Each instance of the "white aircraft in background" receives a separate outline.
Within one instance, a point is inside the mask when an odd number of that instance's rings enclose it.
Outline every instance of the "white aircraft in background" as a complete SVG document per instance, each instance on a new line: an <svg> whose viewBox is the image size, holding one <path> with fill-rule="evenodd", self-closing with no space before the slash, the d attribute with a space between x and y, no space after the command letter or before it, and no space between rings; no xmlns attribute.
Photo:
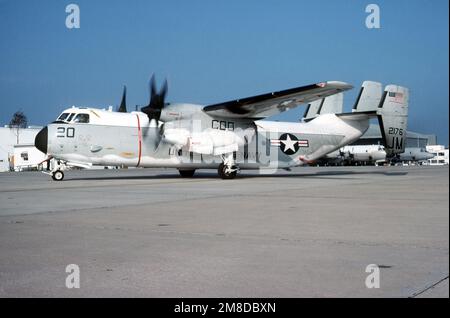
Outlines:
<svg viewBox="0 0 450 318"><path fill-rule="evenodd" d="M400 161L404 162L408 161L415 162L425 161L434 158L434 155L426 150L426 149L418 147L407 147L404 152L397 155L396 155L394 159L397 158L399 162Z"/></svg>
<svg viewBox="0 0 450 318"><path fill-rule="evenodd" d="M350 146L346 146L336 151L325 156L324 160L332 160L336 163L357 164L377 164L385 163L387 159L386 151L384 150L384 146L380 145L352 145Z"/></svg>
<svg viewBox="0 0 450 318"><path fill-rule="evenodd" d="M336 151L326 155L323 159L321 163L337 164L358 165L373 164L378 165L390 162L390 163L405 162L418 162L425 161L434 157L434 155L426 151L426 149L413 147L405 148L405 152L395 155L394 157L388 158L384 145L352 145L350 146L346 146Z"/></svg>
<svg viewBox="0 0 450 318"><path fill-rule="evenodd" d="M285 169L308 164L359 139L368 128L371 117L379 119L388 155L393 156L404 151L408 111L409 90L398 85L387 85L383 93L380 83L364 82L352 113L321 113L327 106L327 97L338 94L353 87L343 82L324 82L211 105L201 105L182 103L166 103L167 80L158 93L153 76L150 82L150 103L140 111L126 112L126 90L118 112L99 109L74 107L64 110L58 118L38 133L35 140L35 146L57 162L50 173L54 180L63 180L65 168L75 167L88 168L94 166L162 167L178 169L182 177L192 177L197 169L217 169L219 177L232 180L240 169ZM301 123L261 120L295 107L304 103L314 103L320 105L316 116Z"/></svg>

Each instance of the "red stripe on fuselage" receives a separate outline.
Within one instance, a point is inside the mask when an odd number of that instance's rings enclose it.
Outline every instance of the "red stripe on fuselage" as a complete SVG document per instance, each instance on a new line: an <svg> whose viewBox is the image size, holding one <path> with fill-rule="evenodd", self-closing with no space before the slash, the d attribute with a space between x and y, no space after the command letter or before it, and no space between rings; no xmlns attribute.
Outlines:
<svg viewBox="0 0 450 318"><path fill-rule="evenodd" d="M138 161L136 167L139 167L141 159L142 149L142 135L140 123L139 115L136 115L137 119L138 131Z"/></svg>

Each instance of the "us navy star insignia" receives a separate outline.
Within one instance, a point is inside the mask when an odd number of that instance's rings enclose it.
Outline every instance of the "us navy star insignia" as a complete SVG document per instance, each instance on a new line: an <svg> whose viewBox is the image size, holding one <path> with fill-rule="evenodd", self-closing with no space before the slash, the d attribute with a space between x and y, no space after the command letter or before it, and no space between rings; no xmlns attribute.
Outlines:
<svg viewBox="0 0 450 318"><path fill-rule="evenodd" d="M286 140L280 139L281 143L285 144L284 145L284 149L283 152L291 151L291 149L294 153L298 150L297 148L296 150L297 140L292 140L290 136L291 135L287 135Z"/></svg>
<svg viewBox="0 0 450 318"><path fill-rule="evenodd" d="M279 147L282 152L288 155L292 155L296 153L301 147L309 147L309 141L307 140L300 140L294 135L287 133L281 135L279 139L272 139L271 141L271 145L277 147Z"/></svg>
<svg viewBox="0 0 450 318"><path fill-rule="evenodd" d="M294 135L290 134L282 134L280 137L280 147L283 153L290 155L295 154L298 150L299 149L298 140Z"/></svg>

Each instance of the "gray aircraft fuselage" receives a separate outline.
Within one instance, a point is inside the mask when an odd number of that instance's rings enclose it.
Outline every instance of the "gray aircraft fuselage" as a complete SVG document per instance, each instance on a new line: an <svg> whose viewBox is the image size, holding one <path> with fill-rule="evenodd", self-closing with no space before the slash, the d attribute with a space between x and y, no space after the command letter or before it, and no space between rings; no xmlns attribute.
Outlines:
<svg viewBox="0 0 450 318"><path fill-rule="evenodd" d="M201 111L202 106L176 104L167 108L165 122L161 135L159 127L153 127L143 112L121 113L89 108L69 108L62 113L76 114L72 118L81 113L89 115L91 120L87 123L79 123L71 121L56 121L48 126L48 145L45 151L54 158L77 164L87 164L107 166L152 167L170 167L183 169L216 168L222 161L218 155L190 151L191 145L178 145L167 141L165 134L171 130L185 129L191 132L219 134L219 142L232 135L239 135L239 141L232 144L238 144L237 151L234 151L235 160L241 169L274 168L285 168L306 164L359 138L368 128L369 120L344 120L332 114L323 115L307 123L275 122L213 117ZM171 110L189 108L190 113Z"/></svg>
<svg viewBox="0 0 450 318"><path fill-rule="evenodd" d="M352 86L337 82L322 83L215 105L175 104L163 103L167 87L166 83L158 94L151 80L151 97L149 105L136 112L127 113L125 105L125 89L120 111L73 107L67 109L52 123L39 132L35 140L36 147L56 160L57 165L53 168L52 177L56 180L63 180L65 167L75 166L88 168L94 165L104 166L157 167L178 168L182 176L192 176L196 169L218 168L218 175L225 179L234 178L238 169L272 169L287 168L308 164L359 139L368 130L370 118L378 118L382 129L388 156L404 152L408 107L408 89L395 85L387 85L381 99L381 91L374 95L374 91L382 88L380 84L364 81L357 106L352 113L318 113L314 118L298 122L284 122L261 120L271 114L282 112L300 96L312 99L323 97L322 105L328 95L347 89Z"/></svg>

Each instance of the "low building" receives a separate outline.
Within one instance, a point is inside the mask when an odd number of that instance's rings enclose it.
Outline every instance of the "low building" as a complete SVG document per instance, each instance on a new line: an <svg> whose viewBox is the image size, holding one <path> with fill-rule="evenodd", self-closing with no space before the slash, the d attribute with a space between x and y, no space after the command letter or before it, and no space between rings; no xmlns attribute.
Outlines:
<svg viewBox="0 0 450 318"><path fill-rule="evenodd" d="M14 170L14 163L18 162L22 162L23 158L17 158L15 152L15 146L19 146L34 147L34 141L35 137L42 127L34 126L30 126L26 128L22 128L18 129L13 127L5 126L0 128L0 172L2 172ZM33 151L29 151L28 158L29 162L34 162L42 157L42 153L36 149L34 149L38 152Z"/></svg>
<svg viewBox="0 0 450 318"><path fill-rule="evenodd" d="M34 170L43 168L43 169L47 168L47 162L44 162L47 156L36 148L33 144L20 144L18 145L14 145L14 155L12 159L13 167L14 171Z"/></svg>
<svg viewBox="0 0 450 318"><path fill-rule="evenodd" d="M406 131L406 148L420 148L425 149L427 145L437 145L437 139L436 135L430 134L423 134L410 131ZM356 145L372 145L383 144L382 134L380 128L378 124L371 124L369 128L363 136L353 144Z"/></svg>
<svg viewBox="0 0 450 318"><path fill-rule="evenodd" d="M426 147L427 151L435 155L435 157L431 159L428 160L428 164L431 165L449 165L449 149L444 146L440 145L431 145Z"/></svg>

